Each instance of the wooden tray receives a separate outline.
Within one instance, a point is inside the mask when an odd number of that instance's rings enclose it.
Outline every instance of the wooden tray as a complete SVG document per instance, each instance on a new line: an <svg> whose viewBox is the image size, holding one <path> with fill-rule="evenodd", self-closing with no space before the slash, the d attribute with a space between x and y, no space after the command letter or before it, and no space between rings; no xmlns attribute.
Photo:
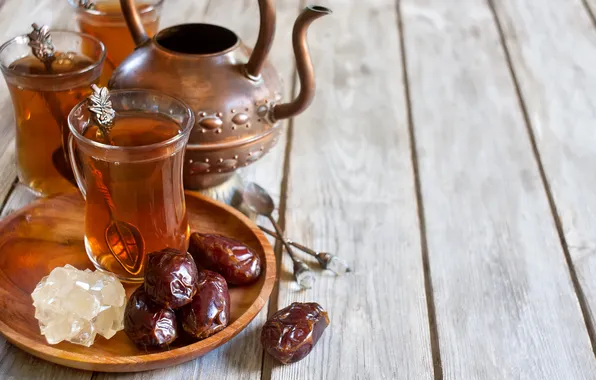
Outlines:
<svg viewBox="0 0 596 380"><path fill-rule="evenodd" d="M93 346L89 348L65 342L55 345L47 344L39 329L30 295L37 283L55 267L69 263L80 269L93 268L86 255L83 240L84 202L76 193L40 200L8 216L0 222L0 331L10 342L31 354L54 363L80 369L113 372L143 371L171 366L196 358L227 342L245 328L264 306L271 293L276 276L275 256L269 243L257 226L242 214L230 207L187 191L186 198L191 230L217 233L232 237L244 242L258 252L264 260L264 271L257 283L247 287L231 288L231 324L222 331L204 340L197 342L175 342L169 351L145 352L137 349L121 330L109 341L98 335ZM137 286L128 286L127 295Z"/></svg>

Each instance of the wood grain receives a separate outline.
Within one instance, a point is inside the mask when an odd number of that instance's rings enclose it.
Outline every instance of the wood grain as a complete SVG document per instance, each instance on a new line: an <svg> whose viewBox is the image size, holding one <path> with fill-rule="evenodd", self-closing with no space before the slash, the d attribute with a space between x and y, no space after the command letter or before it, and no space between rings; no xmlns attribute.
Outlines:
<svg viewBox="0 0 596 380"><path fill-rule="evenodd" d="M186 201L190 226L192 230L229 236L245 243L261 256L264 271L258 281L248 286L230 287L231 311L230 324L220 332L198 342L188 341L180 338L166 351L149 352L137 348L122 330L109 340L98 338L90 348L64 342L56 345L49 345L40 333L30 296L37 283L55 267L70 264L80 269L93 268L85 253L83 240L84 228L84 202L77 192L47 199L42 199L6 217L0 224L0 304L11 306L0 309L0 330L13 344L37 356L56 363L76 368L118 372L129 371L141 371L172 366L203 355L233 338L248 325L266 303L276 279L276 262L272 248L258 227L238 211L207 198L187 192ZM137 286L128 287L128 293L132 292Z"/></svg>
<svg viewBox="0 0 596 380"><path fill-rule="evenodd" d="M31 191L28 187L17 182L14 185L5 202L1 212L0 217L4 217L14 212L31 203L39 198L36 194Z"/></svg>
<svg viewBox="0 0 596 380"><path fill-rule="evenodd" d="M311 108L294 120L286 219L288 236L321 250L336 253L350 262L355 272L342 278L317 270L317 282L311 290L299 291L292 278L290 260L284 257L278 300L278 309L296 301L316 301L329 312L331 323L312 353L303 360L290 366L279 366L267 355L264 378L282 379L433 379L433 373L413 173L410 158L407 118L394 0L376 0L355 3L338 0L327 0L320 4L332 9L334 13L313 23L309 31L309 39L317 80L317 93ZM301 256L316 268L316 264L305 256Z"/></svg>
<svg viewBox="0 0 596 380"><path fill-rule="evenodd" d="M530 125L557 210L565 240L587 307L585 314L592 327L596 326L596 239L594 232L596 225L596 198L594 194L596 175L592 163L596 158L594 124L596 117L596 77L593 72L596 62L596 35L592 21L580 1L561 2L546 0L543 6L537 7L525 2L501 1L494 3L496 13L502 26L507 47L527 112ZM550 52L551 58L545 61L542 56L544 51Z"/></svg>
<svg viewBox="0 0 596 380"><path fill-rule="evenodd" d="M515 89L490 8L485 1L465 0L448 4L440 0L404 0L401 4L403 19L409 82L424 211L444 379L593 379L596 365L585 326L525 127ZM544 31L535 31L538 40L560 37L544 36ZM541 62L553 52L541 53ZM542 84L547 86L548 79L543 77ZM541 2L536 9L547 5Z"/></svg>
<svg viewBox="0 0 596 380"><path fill-rule="evenodd" d="M596 27L596 0L582 0L583 2L589 17L590 17L594 26Z"/></svg>

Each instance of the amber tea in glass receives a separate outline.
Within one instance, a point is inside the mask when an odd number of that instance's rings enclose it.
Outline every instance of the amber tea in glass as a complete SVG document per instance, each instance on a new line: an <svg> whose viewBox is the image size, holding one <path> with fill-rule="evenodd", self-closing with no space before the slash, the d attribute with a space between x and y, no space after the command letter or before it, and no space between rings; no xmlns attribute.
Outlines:
<svg viewBox="0 0 596 380"><path fill-rule="evenodd" d="M85 223L85 243L88 256L98 269L114 273L123 281L135 282L142 281L146 255L167 247L187 251L189 231L182 179L182 172L185 146L194 122L193 112L183 103L169 96L146 90L113 91L110 98L117 116L107 138L91 117L85 101L75 107L69 117L69 126L72 133L71 142L71 160L79 187L86 200Z"/></svg>
<svg viewBox="0 0 596 380"><path fill-rule="evenodd" d="M38 194L45 196L73 190L74 180L65 149L68 134L67 117L72 108L90 93L90 84L98 81L105 55L105 49L102 43L93 37L73 32L51 31L52 39L56 49L56 55L49 68L33 55L28 44L29 40L28 36L19 36L9 41L0 47L0 66L10 92L14 108L16 123L16 150L18 175L21 182ZM86 48L85 54L80 50L84 44Z"/></svg>
<svg viewBox="0 0 596 380"><path fill-rule="evenodd" d="M136 47L128 29L118 0L95 0L93 9L87 9L79 5L79 0L69 0L70 4L76 8L76 19L80 31L95 36L105 44L107 51L107 57L101 81L102 85L107 83L113 71ZM157 32L163 0L144 1L140 0L135 2L143 25L148 35L152 36Z"/></svg>

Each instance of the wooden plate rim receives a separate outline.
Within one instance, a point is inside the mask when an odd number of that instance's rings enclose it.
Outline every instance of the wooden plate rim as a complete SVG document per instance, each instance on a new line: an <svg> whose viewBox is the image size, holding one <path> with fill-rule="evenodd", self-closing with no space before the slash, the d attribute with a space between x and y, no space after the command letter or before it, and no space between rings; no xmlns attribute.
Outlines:
<svg viewBox="0 0 596 380"><path fill-rule="evenodd" d="M108 358L100 356L86 355L44 345L22 335L0 320L0 331L11 343L33 355L52 362L76 368L83 369L106 367L103 371L134 371L134 368L127 368L122 366L138 364L144 366L143 370L160 368L159 364L170 361L174 364L179 364L205 354L226 343L246 328L251 321L256 317L270 297L276 278L276 258L272 247L267 239L254 222L237 210L225 204L216 201L201 194L185 190L186 197L193 197L218 207L235 216L248 226L256 237L263 248L266 261L265 274L266 276L261 289L255 300L247 310L223 330L210 337L192 344L170 350L131 356ZM5 217L0 222L0 230L22 214L40 205L56 198L72 196L68 193L46 198L40 199ZM198 355L193 356L198 350L202 351ZM222 340L222 334L229 336Z"/></svg>

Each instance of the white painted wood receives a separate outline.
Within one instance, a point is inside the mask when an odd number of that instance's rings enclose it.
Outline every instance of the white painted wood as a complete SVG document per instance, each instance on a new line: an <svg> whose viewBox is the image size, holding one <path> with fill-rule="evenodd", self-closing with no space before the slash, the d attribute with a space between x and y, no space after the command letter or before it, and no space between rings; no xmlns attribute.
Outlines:
<svg viewBox="0 0 596 380"><path fill-rule="evenodd" d="M335 11L331 16L315 21L309 31L309 41L317 78L317 94L311 107L294 121L288 196L287 225L288 235L315 248L336 253L350 262L355 273L342 277L319 271L313 261L300 254L316 270L317 282L312 290L298 291L291 274L291 261L285 256L277 307L282 308L295 301L317 301L329 312L331 324L312 353L303 360L290 366L279 366L267 355L263 378L283 379L433 379L433 373L413 173L410 158L406 105L403 86L395 5L393 0L371 0L364 2L348 2L340 0L327 0L320 3Z"/></svg>
<svg viewBox="0 0 596 380"><path fill-rule="evenodd" d="M517 74L522 96L527 107L530 121L545 170L561 220L570 255L576 269L589 309L590 323L595 324L596 298L596 173L594 166L596 159L596 95L596 29L580 0L563 2L546 0L540 5L507 0L495 2L495 9L503 27L513 66ZM544 52L549 52L549 59L544 59Z"/></svg>
<svg viewBox="0 0 596 380"><path fill-rule="evenodd" d="M439 0L402 0L402 7L408 71L426 222L430 267L435 301L439 343L445 379L593 379L596 366L588 335L540 177L493 16L486 2L473 0L446 2ZM560 39L563 30L536 29L528 24L517 38L530 38L543 43L536 51L536 67L521 66L539 89L548 87L555 77L563 74L557 66L548 76L537 77L534 72L541 63L550 66L549 61L562 52L551 49L549 41ZM536 19L551 14L541 22L551 23L556 11L555 1L526 2ZM585 50L588 39L585 35L579 45L572 48L578 52ZM567 18L566 28L571 28L578 18ZM574 119L574 112L560 110L562 115ZM552 104L543 104L544 109L552 108Z"/></svg>

